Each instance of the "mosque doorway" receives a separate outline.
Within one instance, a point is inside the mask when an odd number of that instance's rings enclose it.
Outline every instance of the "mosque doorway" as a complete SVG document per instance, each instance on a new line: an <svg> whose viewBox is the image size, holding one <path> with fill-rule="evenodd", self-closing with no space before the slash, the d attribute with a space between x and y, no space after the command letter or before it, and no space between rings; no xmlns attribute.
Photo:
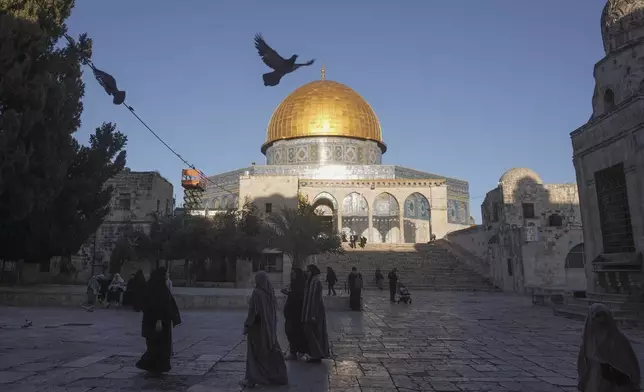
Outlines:
<svg viewBox="0 0 644 392"><path fill-rule="evenodd" d="M335 231L334 228L335 226L334 221L335 221L334 217L333 202L325 198L321 198L314 203L313 207L321 226L324 233L328 235L333 235Z"/></svg>

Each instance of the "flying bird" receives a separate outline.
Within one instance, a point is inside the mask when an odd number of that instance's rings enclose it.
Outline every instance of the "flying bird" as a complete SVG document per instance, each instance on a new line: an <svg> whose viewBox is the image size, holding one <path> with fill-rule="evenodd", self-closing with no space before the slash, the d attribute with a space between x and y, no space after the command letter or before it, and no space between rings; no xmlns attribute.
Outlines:
<svg viewBox="0 0 644 392"><path fill-rule="evenodd" d="M125 101L126 93L125 91L118 90L115 78L111 75L103 71L92 66L92 70L96 79L99 83L104 89L107 94L113 97L113 103L116 105L120 105Z"/></svg>
<svg viewBox="0 0 644 392"><path fill-rule="evenodd" d="M285 59L281 56L265 42L261 34L256 34L254 39L256 48L263 61L266 65L274 70L273 72L263 74L264 86L274 86L278 85L282 77L294 71L303 66L309 66L313 64L315 60L311 60L305 63L297 64L296 62L298 55L294 54L289 59Z"/></svg>

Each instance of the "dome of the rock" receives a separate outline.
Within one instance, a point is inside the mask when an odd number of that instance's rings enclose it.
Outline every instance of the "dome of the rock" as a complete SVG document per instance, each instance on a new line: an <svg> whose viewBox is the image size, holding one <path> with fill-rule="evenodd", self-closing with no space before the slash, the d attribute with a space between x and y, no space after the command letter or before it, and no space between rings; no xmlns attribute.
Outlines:
<svg viewBox="0 0 644 392"><path fill-rule="evenodd" d="M298 88L286 97L275 110L269 122L266 141L262 147L262 153L276 141L291 139L317 137L342 137L373 141L377 143L383 153L386 148L382 140L382 135L379 121L374 111L365 99L346 85L333 81L321 79L311 82Z"/></svg>

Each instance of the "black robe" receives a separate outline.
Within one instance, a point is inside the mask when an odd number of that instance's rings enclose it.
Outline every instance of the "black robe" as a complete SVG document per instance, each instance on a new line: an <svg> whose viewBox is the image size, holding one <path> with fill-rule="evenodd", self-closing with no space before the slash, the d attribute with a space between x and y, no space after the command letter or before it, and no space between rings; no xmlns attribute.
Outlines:
<svg viewBox="0 0 644 392"><path fill-rule="evenodd" d="M350 298L349 296L350 308L353 310L361 310L361 292L362 288L357 287L356 281L361 275L356 272L351 272L348 277L348 283Z"/></svg>
<svg viewBox="0 0 644 392"><path fill-rule="evenodd" d="M308 345L304 335L304 331L303 324L301 320L305 286L306 282L302 271L299 270L295 279L291 280L290 290L286 291L287 298L284 308L285 326L285 330L289 344L289 350L291 354L309 354Z"/></svg>
<svg viewBox="0 0 644 392"><path fill-rule="evenodd" d="M170 360L173 354L172 335L172 328L180 324L181 320L179 309L174 298L165 284L165 276L161 277L151 277L150 281L146 284L146 290L143 302L142 335L146 340L147 349L136 365L138 368L155 373L163 373L171 370L171 365ZM156 327L158 321L161 322L162 327L159 332Z"/></svg>
<svg viewBox="0 0 644 392"><path fill-rule="evenodd" d="M318 275L313 275L307 282L306 286L301 320L304 325L304 330L310 353L311 359L320 359L329 357L329 343L327 330L325 306L323 300L323 288Z"/></svg>

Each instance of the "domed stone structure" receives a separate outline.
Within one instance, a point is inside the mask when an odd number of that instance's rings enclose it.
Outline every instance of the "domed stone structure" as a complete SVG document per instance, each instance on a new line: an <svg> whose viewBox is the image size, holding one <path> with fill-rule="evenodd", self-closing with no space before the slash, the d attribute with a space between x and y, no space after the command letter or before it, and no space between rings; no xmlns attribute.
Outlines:
<svg viewBox="0 0 644 392"><path fill-rule="evenodd" d="M537 184L543 184L541 177L535 172L531 169L527 168L513 168L508 170L503 174L499 180L499 184L513 184L521 180L525 179L529 179L533 181Z"/></svg>
<svg viewBox="0 0 644 392"><path fill-rule="evenodd" d="M248 197L262 213L278 212L282 207L295 207L299 196L305 196L320 213L320 219L327 223L329 233L341 233L366 237L368 243L425 243L434 235L439 239L448 232L470 226L468 183L464 181L393 165L383 165L381 159L386 149L379 120L370 104L350 87L338 82L326 80L323 68L321 80L313 81L294 90L277 106L268 123L265 142L260 149L266 155L266 165L256 165L209 177L217 186L209 186L204 195L201 209L191 213L211 215L242 205Z"/></svg>
<svg viewBox="0 0 644 392"><path fill-rule="evenodd" d="M355 91L341 83L323 79L303 85L287 96L272 114L267 130L267 139L261 150L267 156L267 164L292 164L315 163L380 164L382 155L386 150L379 121L371 106Z"/></svg>
<svg viewBox="0 0 644 392"><path fill-rule="evenodd" d="M606 55L636 39L644 37L644 0L609 0L604 8L601 19L601 30Z"/></svg>

